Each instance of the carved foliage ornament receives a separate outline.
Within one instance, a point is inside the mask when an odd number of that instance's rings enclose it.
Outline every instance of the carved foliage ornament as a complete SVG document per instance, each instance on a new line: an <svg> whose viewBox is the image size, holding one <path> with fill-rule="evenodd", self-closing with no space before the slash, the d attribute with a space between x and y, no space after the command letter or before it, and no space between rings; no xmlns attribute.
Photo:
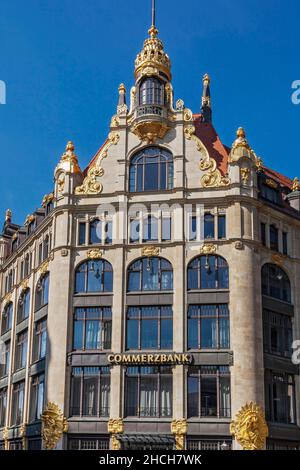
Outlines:
<svg viewBox="0 0 300 470"><path fill-rule="evenodd" d="M186 419L176 419L172 421L171 426L171 430L172 434L174 434L175 438L176 450L184 450L185 448L185 436L187 433L188 428Z"/></svg>
<svg viewBox="0 0 300 470"><path fill-rule="evenodd" d="M219 169L217 169L217 164L215 160L210 157L207 150L199 138L195 135L195 127L191 125L186 127L184 131L186 136L187 140L194 140L196 144L197 150L201 153L202 157L199 166L201 171L206 172L201 179L201 186L205 188L212 187L222 187L230 185L230 179L226 176L222 176L222 175Z"/></svg>
<svg viewBox="0 0 300 470"><path fill-rule="evenodd" d="M49 402L41 417L42 423L42 437L45 450L53 450L62 437L62 435L68 431L68 424L66 419L57 404Z"/></svg>
<svg viewBox="0 0 300 470"><path fill-rule="evenodd" d="M83 182L83 184L75 189L75 195L92 195L99 194L103 191L103 187L101 183L97 181L97 177L101 177L104 175L104 171L101 165L102 160L107 157L109 148L113 145L117 145L120 139L120 134L115 132L111 132L108 137L107 141L97 156L96 161L93 166L89 169L86 177Z"/></svg>
<svg viewBox="0 0 300 470"><path fill-rule="evenodd" d="M264 446L269 433L263 409L257 404L251 402L245 405L238 413L235 420L231 422L230 431L240 445L242 446L243 450L262 450Z"/></svg>

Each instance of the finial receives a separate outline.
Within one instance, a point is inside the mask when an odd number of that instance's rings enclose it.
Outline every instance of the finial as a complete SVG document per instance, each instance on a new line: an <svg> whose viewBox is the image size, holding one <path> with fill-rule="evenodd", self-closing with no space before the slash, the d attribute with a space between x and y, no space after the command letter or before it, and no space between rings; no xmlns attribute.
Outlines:
<svg viewBox="0 0 300 470"><path fill-rule="evenodd" d="M210 76L206 73L203 77L203 84L206 85L204 84L209 85L210 83Z"/></svg>
<svg viewBox="0 0 300 470"><path fill-rule="evenodd" d="M69 141L67 144L66 149L67 153L68 151L73 152L74 152L75 148L75 147L72 141Z"/></svg>
<svg viewBox="0 0 300 470"><path fill-rule="evenodd" d="M203 77L203 86L202 101L202 105L201 109L203 122L210 123L212 122L211 98L210 89L210 78L208 74L206 73Z"/></svg>
<svg viewBox="0 0 300 470"><path fill-rule="evenodd" d="M121 83L119 87L119 94L124 93L126 93L126 89L124 83Z"/></svg>
<svg viewBox="0 0 300 470"><path fill-rule="evenodd" d="M11 222L12 217L12 213L11 209L7 209L6 212L5 216L5 220L7 223Z"/></svg>
<svg viewBox="0 0 300 470"><path fill-rule="evenodd" d="M300 191L300 181L298 177L295 177L293 181L293 184L291 190L292 188L292 192L295 192Z"/></svg>
<svg viewBox="0 0 300 470"><path fill-rule="evenodd" d="M156 38L158 34L158 31L156 27L156 5L155 0L152 0L152 25L148 32L149 34L152 39Z"/></svg>
<svg viewBox="0 0 300 470"><path fill-rule="evenodd" d="M239 127L237 131L237 136L238 138L242 138L244 139L246 138L246 134L244 128L240 127Z"/></svg>

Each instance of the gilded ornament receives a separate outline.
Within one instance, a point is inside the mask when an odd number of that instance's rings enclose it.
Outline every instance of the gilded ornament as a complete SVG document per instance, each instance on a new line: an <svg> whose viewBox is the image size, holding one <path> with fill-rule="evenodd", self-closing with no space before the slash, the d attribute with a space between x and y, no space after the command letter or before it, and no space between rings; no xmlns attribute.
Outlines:
<svg viewBox="0 0 300 470"><path fill-rule="evenodd" d="M22 444L23 450L26 450L26 423L22 423L24 424L21 424L20 429L20 436L22 439Z"/></svg>
<svg viewBox="0 0 300 470"><path fill-rule="evenodd" d="M216 253L217 249L216 245L210 244L204 244L200 249L200 254L203 255L212 255Z"/></svg>
<svg viewBox="0 0 300 470"><path fill-rule="evenodd" d="M116 128L120 125L120 121L118 116L115 115L114 117L113 115L110 126L112 128Z"/></svg>
<svg viewBox="0 0 300 470"><path fill-rule="evenodd" d="M21 288L21 290L22 292L27 290L29 287L29 281L30 280L26 279L22 281L20 286Z"/></svg>
<svg viewBox="0 0 300 470"><path fill-rule="evenodd" d="M183 111L185 108L185 104L183 100L182 99L178 99L176 102L176 111Z"/></svg>
<svg viewBox="0 0 300 470"><path fill-rule="evenodd" d="M159 256L160 251L159 247L152 246L148 246L143 248L142 249L142 253L141 251L142 256L147 257L154 257Z"/></svg>
<svg viewBox="0 0 300 470"><path fill-rule="evenodd" d="M147 141L147 144L151 144L155 143L157 139L163 139L171 128L165 123L161 121L141 121L143 122L138 122L131 127L131 132L143 141Z"/></svg>
<svg viewBox="0 0 300 470"><path fill-rule="evenodd" d="M237 131L237 137L232 146L232 148L228 159L229 163L234 163L238 162L242 158L246 158L252 161L256 168L258 172L263 170L262 160L258 157L250 146L246 138L245 130L241 126Z"/></svg>
<svg viewBox="0 0 300 470"><path fill-rule="evenodd" d="M5 220L6 222L10 222L12 218L12 213L11 209L7 209L6 212L5 216Z"/></svg>
<svg viewBox="0 0 300 470"><path fill-rule="evenodd" d="M277 184L274 180L270 179L266 179L266 182L265 180L266 185L273 189L277 189L278 187L278 182Z"/></svg>
<svg viewBox="0 0 300 470"><path fill-rule="evenodd" d="M42 275L47 273L49 269L49 260L47 260L43 262L39 268L39 273Z"/></svg>
<svg viewBox="0 0 300 470"><path fill-rule="evenodd" d="M292 188L292 192L300 191L300 181L298 177L295 177L293 181L293 184L291 190Z"/></svg>
<svg viewBox="0 0 300 470"><path fill-rule="evenodd" d="M109 148L113 145L118 145L120 138L120 134L115 132L111 132L108 137L107 141L103 147L100 151L96 158L96 163L89 169L86 177L83 182L83 184L75 189L75 195L94 195L99 194L103 191L103 187L101 183L96 180L104 175L104 171L101 165L102 160L107 157Z"/></svg>
<svg viewBox="0 0 300 470"><path fill-rule="evenodd" d="M32 214L33 215L29 215L26 217L25 224L26 225L28 225L35 221L36 217Z"/></svg>
<svg viewBox="0 0 300 470"><path fill-rule="evenodd" d="M256 170L259 173L263 171L263 160L260 158L256 156L255 158Z"/></svg>
<svg viewBox="0 0 300 470"><path fill-rule="evenodd" d="M187 433L188 428L187 421L184 419L176 419L172 421L171 426L171 433L174 435L175 439L176 450L181 450L181 451L185 449L185 437Z"/></svg>
<svg viewBox="0 0 300 470"><path fill-rule="evenodd" d="M91 249L93 250L89 250L87 254L88 259L93 260L95 260L102 259L103 255L103 252L99 249Z"/></svg>
<svg viewBox="0 0 300 470"><path fill-rule="evenodd" d="M108 433L112 435L111 437L112 441L112 450L120 450L121 448L121 444L117 437L118 434L122 434L124 431L124 424L122 419L110 419L108 423Z"/></svg>
<svg viewBox="0 0 300 470"><path fill-rule="evenodd" d="M272 255L272 262L277 265L277 266L282 267L284 263L284 258L281 254L277 253L276 253Z"/></svg>
<svg viewBox="0 0 300 470"><path fill-rule="evenodd" d="M241 168L241 176L242 180L245 185L248 184L250 176L250 169L245 167L246 168Z"/></svg>
<svg viewBox="0 0 300 470"><path fill-rule="evenodd" d="M65 185L65 175L64 173L60 173L60 174L57 180L58 194L59 195L61 195L63 193Z"/></svg>
<svg viewBox="0 0 300 470"><path fill-rule="evenodd" d="M261 450L265 447L266 439L269 434L264 412L262 408L257 404L251 402L245 405L238 413L235 420L231 422L230 429L231 433L244 450Z"/></svg>
<svg viewBox="0 0 300 470"><path fill-rule="evenodd" d="M53 192L49 194L44 196L42 203L42 207L45 208L46 208L47 204L53 201L54 199L54 194Z"/></svg>
<svg viewBox="0 0 300 470"><path fill-rule="evenodd" d="M81 173L81 170L78 163L78 159L75 153L75 147L72 141L69 141L66 146L66 149L64 153L61 157L60 161L55 171L56 174L59 170L67 173Z"/></svg>
<svg viewBox="0 0 300 470"><path fill-rule="evenodd" d="M5 295L3 299L3 304L5 304L5 305L11 302L12 302L12 295L13 294L9 293Z"/></svg>
<svg viewBox="0 0 300 470"><path fill-rule="evenodd" d="M184 121L188 122L193 120L193 114L191 110L187 108L184 111Z"/></svg>
<svg viewBox="0 0 300 470"><path fill-rule="evenodd" d="M41 416L42 424L42 436L44 448L47 450L53 450L62 437L64 432L65 434L68 430L68 423L61 410L57 404L49 402Z"/></svg>
<svg viewBox="0 0 300 470"><path fill-rule="evenodd" d="M5 427L2 432L2 434L4 442L4 446L5 450L9 450L9 428L7 427Z"/></svg>

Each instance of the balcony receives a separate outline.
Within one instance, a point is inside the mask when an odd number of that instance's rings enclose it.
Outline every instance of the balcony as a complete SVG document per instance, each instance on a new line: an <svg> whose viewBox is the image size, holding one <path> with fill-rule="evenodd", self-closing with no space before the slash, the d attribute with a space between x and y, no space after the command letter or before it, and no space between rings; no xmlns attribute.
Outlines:
<svg viewBox="0 0 300 470"><path fill-rule="evenodd" d="M141 140L146 141L150 144L154 143L158 138L163 139L167 133L170 129L167 110L163 107L159 105L143 105L137 107L135 111L132 129L131 129L134 134L138 136Z"/></svg>

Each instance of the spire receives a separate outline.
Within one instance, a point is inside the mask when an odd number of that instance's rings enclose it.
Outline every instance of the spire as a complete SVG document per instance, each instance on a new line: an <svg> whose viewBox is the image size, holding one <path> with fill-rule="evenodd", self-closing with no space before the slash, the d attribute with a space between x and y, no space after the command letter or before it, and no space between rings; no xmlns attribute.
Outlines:
<svg viewBox="0 0 300 470"><path fill-rule="evenodd" d="M12 213L11 209L7 209L6 212L5 217L5 221L6 223L10 223L12 218Z"/></svg>
<svg viewBox="0 0 300 470"><path fill-rule="evenodd" d="M119 94L118 107L124 107L122 106L126 105L126 89L124 83L121 83L119 87Z"/></svg>
<svg viewBox="0 0 300 470"><path fill-rule="evenodd" d="M156 22L156 4L155 0L152 0L152 26L154 26L155 28Z"/></svg>
<svg viewBox="0 0 300 470"><path fill-rule="evenodd" d="M56 171L59 169L64 171L68 173L81 173L80 166L79 168L77 156L75 154L75 147L73 143L74 142L69 141L66 146L66 150L64 154L62 155L59 163L56 169Z"/></svg>
<svg viewBox="0 0 300 470"><path fill-rule="evenodd" d="M212 121L211 99L210 88L210 78L208 74L205 74L203 78L203 88L202 101L202 105L201 110L202 108L203 121L209 123L213 122Z"/></svg>

